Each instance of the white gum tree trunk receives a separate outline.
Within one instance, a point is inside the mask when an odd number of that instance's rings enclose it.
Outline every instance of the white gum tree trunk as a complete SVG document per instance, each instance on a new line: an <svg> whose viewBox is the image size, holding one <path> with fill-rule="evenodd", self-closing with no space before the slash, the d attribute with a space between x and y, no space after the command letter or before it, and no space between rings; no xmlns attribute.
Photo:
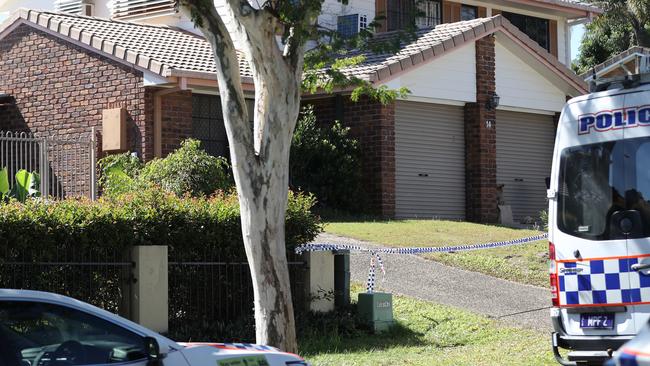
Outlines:
<svg viewBox="0 0 650 366"><path fill-rule="evenodd" d="M276 39L278 20L267 12L250 8L245 0L226 0L226 11L235 22L233 34L229 34L224 22L215 9L212 0L181 0L181 9L189 15L210 43L214 52L225 127L229 140L232 166L240 204L242 231L246 253L252 275L257 342L278 347L289 352L297 352L295 326L285 242L285 218L288 190L288 168L291 139L299 113L303 52L290 41L284 52L279 49ZM254 76L255 92L254 125L250 125L239 72L237 53L234 48L233 37L241 41Z"/></svg>

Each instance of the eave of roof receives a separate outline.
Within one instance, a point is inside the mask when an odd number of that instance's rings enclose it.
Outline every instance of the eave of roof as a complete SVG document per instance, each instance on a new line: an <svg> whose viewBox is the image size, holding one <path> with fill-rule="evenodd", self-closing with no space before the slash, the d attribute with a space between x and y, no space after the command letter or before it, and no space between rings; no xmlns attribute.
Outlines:
<svg viewBox="0 0 650 366"><path fill-rule="evenodd" d="M602 14L603 10L596 6L595 5L580 1L568 0L507 0L509 1L524 4L528 4L545 7L553 9L561 9L578 10L585 15L592 14Z"/></svg>
<svg viewBox="0 0 650 366"><path fill-rule="evenodd" d="M646 56L650 55L650 48L638 46L634 46L618 54L611 57L605 61L595 66L588 71L580 75L584 80L588 81L593 78L593 73L597 74L608 71L614 68L619 64L626 63L635 57Z"/></svg>

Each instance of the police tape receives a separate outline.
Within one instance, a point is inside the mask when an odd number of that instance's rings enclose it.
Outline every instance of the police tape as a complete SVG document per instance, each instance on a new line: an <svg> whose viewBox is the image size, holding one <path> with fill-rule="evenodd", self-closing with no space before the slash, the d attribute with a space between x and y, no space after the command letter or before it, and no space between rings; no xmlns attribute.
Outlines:
<svg viewBox="0 0 650 366"><path fill-rule="evenodd" d="M376 277L375 269L378 264L382 273L385 277L385 268L382 260L380 254L416 254L439 253L446 253L489 249L521 245L549 238L547 233L543 233L539 235L505 241L486 243L448 246L434 247L418 247L396 248L385 247L373 248L369 248L356 245L315 243L302 245L295 248L296 254L301 254L305 252L338 251L344 250L365 253L371 254L370 266L366 288L367 293L373 293L375 285Z"/></svg>

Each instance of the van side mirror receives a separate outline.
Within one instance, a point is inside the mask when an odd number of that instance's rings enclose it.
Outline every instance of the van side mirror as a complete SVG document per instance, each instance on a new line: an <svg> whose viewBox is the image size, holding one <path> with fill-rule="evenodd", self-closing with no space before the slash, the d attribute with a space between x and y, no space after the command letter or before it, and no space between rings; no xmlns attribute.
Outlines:
<svg viewBox="0 0 650 366"><path fill-rule="evenodd" d="M546 177L545 180L547 190L551 188L550 185L551 185L550 182L551 184L551 179L550 177Z"/></svg>
<svg viewBox="0 0 650 366"><path fill-rule="evenodd" d="M162 357L160 353L160 348L158 343L156 339L152 337L144 337L144 344L145 352L147 356L148 360L148 366L157 366L161 364Z"/></svg>

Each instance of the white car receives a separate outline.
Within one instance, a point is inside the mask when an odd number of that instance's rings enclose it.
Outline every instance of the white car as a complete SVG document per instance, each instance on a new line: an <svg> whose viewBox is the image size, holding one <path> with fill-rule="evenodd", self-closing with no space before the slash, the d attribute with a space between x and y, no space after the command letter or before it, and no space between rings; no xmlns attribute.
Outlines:
<svg viewBox="0 0 650 366"><path fill-rule="evenodd" d="M244 344L204 343L177 343L135 323L86 303L67 297L50 293L24 290L0 289L0 366L61 366L84 365L175 366L292 366L309 365L301 357L267 346Z"/></svg>

